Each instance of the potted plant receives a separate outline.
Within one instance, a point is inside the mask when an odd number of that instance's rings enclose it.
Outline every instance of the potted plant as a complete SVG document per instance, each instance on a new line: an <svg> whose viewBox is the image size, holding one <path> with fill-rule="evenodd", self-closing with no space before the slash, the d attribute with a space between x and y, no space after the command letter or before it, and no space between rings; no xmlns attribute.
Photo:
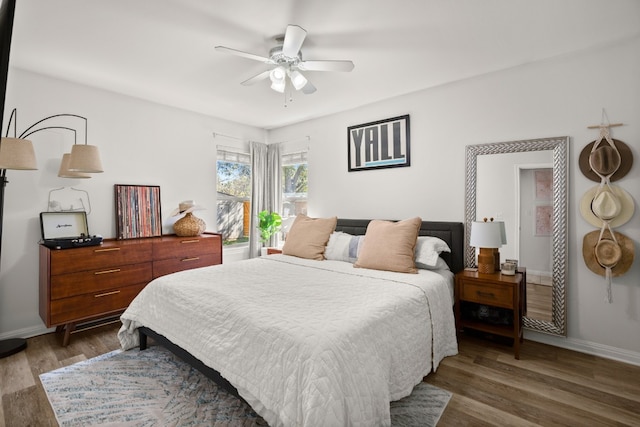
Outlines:
<svg viewBox="0 0 640 427"><path fill-rule="evenodd" d="M264 210L258 213L258 227L260 231L260 239L263 245L269 242L270 238L279 231L282 223L282 219L280 215L276 212L271 212Z"/></svg>

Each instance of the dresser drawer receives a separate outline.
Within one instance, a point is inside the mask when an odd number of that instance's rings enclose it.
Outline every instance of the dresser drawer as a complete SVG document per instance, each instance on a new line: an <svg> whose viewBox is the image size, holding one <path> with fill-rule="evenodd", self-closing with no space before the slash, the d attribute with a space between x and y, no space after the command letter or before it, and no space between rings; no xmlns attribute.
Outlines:
<svg viewBox="0 0 640 427"><path fill-rule="evenodd" d="M473 302L495 306L499 306L507 308L513 308L513 287L507 285L503 286L487 284L485 283L481 284L462 281L461 294L460 299Z"/></svg>
<svg viewBox="0 0 640 427"><path fill-rule="evenodd" d="M96 316L103 316L111 312L116 312L125 309L139 292L143 289L146 283L103 291L51 301L50 314L50 324L46 326L63 324L89 318Z"/></svg>
<svg viewBox="0 0 640 427"><path fill-rule="evenodd" d="M194 257L205 254L215 254L220 256L220 264L221 260L220 235L204 235L193 237L179 237L175 236L169 237L165 237L155 240L153 247L153 260L162 260L170 258L185 258Z"/></svg>
<svg viewBox="0 0 640 427"><path fill-rule="evenodd" d="M150 240L143 242L136 242L132 244L106 244L102 246L96 246L50 251L51 276L82 271L89 271L109 268L110 267L151 261L152 251L152 244Z"/></svg>
<svg viewBox="0 0 640 427"><path fill-rule="evenodd" d="M152 262L147 263L123 265L116 267L90 271L84 271L76 273L70 273L51 277L51 299L55 300L63 298L85 294L90 294L124 286L131 284L148 283L152 278Z"/></svg>
<svg viewBox="0 0 640 427"><path fill-rule="evenodd" d="M205 255L177 258L164 259L162 260L153 262L153 277L155 278L179 271L201 267L216 265L220 263L218 255L214 254L205 254Z"/></svg>

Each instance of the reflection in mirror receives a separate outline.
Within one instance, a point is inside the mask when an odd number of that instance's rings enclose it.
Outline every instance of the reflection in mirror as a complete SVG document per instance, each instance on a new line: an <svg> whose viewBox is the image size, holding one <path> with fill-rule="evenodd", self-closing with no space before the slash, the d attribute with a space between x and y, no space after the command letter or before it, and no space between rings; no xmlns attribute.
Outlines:
<svg viewBox="0 0 640 427"><path fill-rule="evenodd" d="M568 137L531 140L467 146L466 207L467 247L466 266L475 266L475 248L469 246L470 223L488 216L505 222L508 243L500 248L500 260L517 259L519 265L527 268L527 315L524 319L525 327L542 332L566 336L565 284L567 249L567 215Z"/></svg>

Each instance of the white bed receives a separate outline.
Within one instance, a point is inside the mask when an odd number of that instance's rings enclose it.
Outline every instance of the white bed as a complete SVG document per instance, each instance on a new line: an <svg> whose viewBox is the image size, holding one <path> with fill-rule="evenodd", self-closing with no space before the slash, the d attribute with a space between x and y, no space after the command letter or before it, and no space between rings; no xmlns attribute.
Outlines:
<svg viewBox="0 0 640 427"><path fill-rule="evenodd" d="M124 349L136 347L140 341L136 329L143 326L161 335L219 373L236 388L239 395L272 426L359 426L390 425L389 402L409 395L414 387L446 357L457 353L453 312L453 273L448 270L420 270L417 275L357 268L348 262L308 260L284 255L271 256L182 272L154 279L136 298L122 316L123 326L118 335Z"/></svg>

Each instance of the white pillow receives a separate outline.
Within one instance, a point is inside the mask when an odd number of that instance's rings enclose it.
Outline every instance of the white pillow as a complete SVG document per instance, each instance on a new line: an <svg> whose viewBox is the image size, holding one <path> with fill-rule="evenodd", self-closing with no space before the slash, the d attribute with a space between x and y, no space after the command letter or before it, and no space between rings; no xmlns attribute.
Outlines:
<svg viewBox="0 0 640 427"><path fill-rule="evenodd" d="M439 256L437 260L435 266L429 266L425 264L420 263L416 263L416 267L420 269L429 270L450 270L449 266L448 265L445 260L440 257Z"/></svg>
<svg viewBox="0 0 640 427"><path fill-rule="evenodd" d="M333 232L330 236L327 246L325 249L324 255L327 260L332 260L343 261L353 263L357 260L358 253L364 239L364 236L355 236L341 232Z"/></svg>
<svg viewBox="0 0 640 427"><path fill-rule="evenodd" d="M440 253L445 252L452 252L446 242L436 237L430 236L418 236L415 251L415 260L417 268L430 268L432 269L437 267L438 260L441 260Z"/></svg>

